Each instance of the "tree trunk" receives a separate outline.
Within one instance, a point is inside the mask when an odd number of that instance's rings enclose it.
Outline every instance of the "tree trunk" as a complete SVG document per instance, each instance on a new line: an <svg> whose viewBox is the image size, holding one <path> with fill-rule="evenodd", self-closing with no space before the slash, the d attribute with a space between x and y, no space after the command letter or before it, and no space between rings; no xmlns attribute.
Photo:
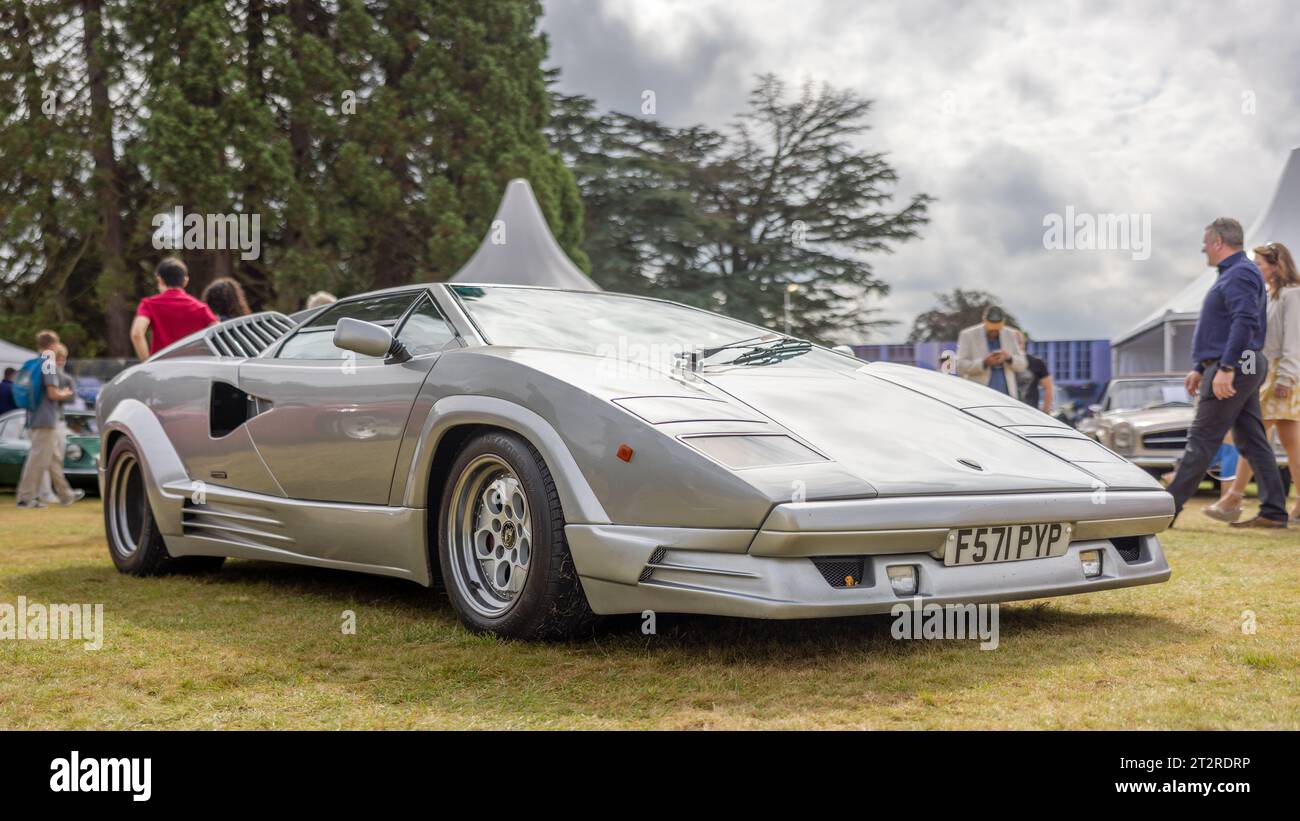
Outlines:
<svg viewBox="0 0 1300 821"><path fill-rule="evenodd" d="M96 287L104 306L107 349L110 356L123 357L131 355L129 332L132 308L126 297L135 291L123 258L123 232L118 188L119 178L113 138L113 117L110 105L107 73L102 52L103 34L102 0L81 0L84 32L83 47L88 74L88 87L91 101L90 140L94 165L93 187L99 207L100 254L103 270Z"/></svg>

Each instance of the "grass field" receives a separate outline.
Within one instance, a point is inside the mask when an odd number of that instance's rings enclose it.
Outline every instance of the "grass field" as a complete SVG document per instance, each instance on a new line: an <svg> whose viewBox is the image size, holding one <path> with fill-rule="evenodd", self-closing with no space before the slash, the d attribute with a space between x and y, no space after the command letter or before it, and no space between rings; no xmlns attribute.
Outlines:
<svg viewBox="0 0 1300 821"><path fill-rule="evenodd" d="M444 597L408 582L245 561L229 561L219 575L138 579L118 575L107 556L98 500L41 511L22 511L5 495L0 497L0 603L104 603L105 640L98 651L70 641L0 641L0 728L1300 728L1300 531L1239 533L1199 515L1200 499L1163 538L1175 577L1166 584L1002 607L1000 648L983 652L976 641L894 641L888 617L796 623L660 616L657 635L641 635L639 618L610 620L592 640L562 645L529 645L476 636L459 627ZM344 610L356 611L356 636L341 632ZM1242 634L1245 610L1255 613L1257 633Z"/></svg>

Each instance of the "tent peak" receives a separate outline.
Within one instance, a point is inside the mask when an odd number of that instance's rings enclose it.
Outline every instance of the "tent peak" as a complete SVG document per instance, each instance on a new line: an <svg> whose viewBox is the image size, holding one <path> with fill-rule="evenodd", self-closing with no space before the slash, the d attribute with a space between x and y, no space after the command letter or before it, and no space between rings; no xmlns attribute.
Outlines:
<svg viewBox="0 0 1300 821"><path fill-rule="evenodd" d="M487 234L470 260L451 278L452 282L546 286L575 290L598 291L599 287L569 259L552 234L530 184L525 178L514 178L508 183Z"/></svg>

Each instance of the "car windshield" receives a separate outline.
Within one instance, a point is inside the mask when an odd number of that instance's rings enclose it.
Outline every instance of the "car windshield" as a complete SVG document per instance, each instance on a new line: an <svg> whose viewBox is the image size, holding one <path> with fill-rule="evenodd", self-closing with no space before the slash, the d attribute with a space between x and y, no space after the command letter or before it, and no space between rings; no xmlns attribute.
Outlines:
<svg viewBox="0 0 1300 821"><path fill-rule="evenodd" d="M671 303L625 295L527 288L455 285L452 289L490 344L568 350L639 362L656 367L672 367L678 354L700 349L714 349L707 366L747 366L776 365L805 358L804 365L827 366L826 357L835 365L856 367L848 358L727 317Z"/></svg>
<svg viewBox="0 0 1300 821"><path fill-rule="evenodd" d="M1129 380L1113 383L1108 393L1107 411L1142 409L1163 406L1190 406L1193 398L1187 393L1182 379Z"/></svg>
<svg viewBox="0 0 1300 821"><path fill-rule="evenodd" d="M97 434L97 425L95 417L89 414L72 414L70 413L65 415L65 424L70 434L82 436L93 436Z"/></svg>

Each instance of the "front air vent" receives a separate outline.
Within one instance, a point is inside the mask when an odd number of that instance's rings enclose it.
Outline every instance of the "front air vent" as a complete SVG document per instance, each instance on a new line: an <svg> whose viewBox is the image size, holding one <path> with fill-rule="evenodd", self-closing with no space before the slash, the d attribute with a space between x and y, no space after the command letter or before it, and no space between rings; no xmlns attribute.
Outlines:
<svg viewBox="0 0 1300 821"><path fill-rule="evenodd" d="M1143 446L1148 449L1155 450L1184 451L1186 447L1188 438L1188 429L1175 429L1160 432L1148 433L1142 437Z"/></svg>
<svg viewBox="0 0 1300 821"><path fill-rule="evenodd" d="M667 551L662 547L657 547L651 555L647 564L640 575L639 580L641 582L649 581L653 575L655 567L664 561Z"/></svg>
<svg viewBox="0 0 1300 821"><path fill-rule="evenodd" d="M206 334L207 343L216 355L226 357L250 358L256 356L276 342L295 326L292 320L279 312L267 311L229 320L211 327Z"/></svg>
<svg viewBox="0 0 1300 821"><path fill-rule="evenodd" d="M825 580L832 588L845 589L873 584L873 581L866 578L867 564L864 556L837 556L835 557L812 558L812 561Z"/></svg>
<svg viewBox="0 0 1300 821"><path fill-rule="evenodd" d="M1115 537L1110 540L1122 559L1129 564L1133 564L1142 560L1142 544L1144 536L1127 536L1125 537Z"/></svg>

